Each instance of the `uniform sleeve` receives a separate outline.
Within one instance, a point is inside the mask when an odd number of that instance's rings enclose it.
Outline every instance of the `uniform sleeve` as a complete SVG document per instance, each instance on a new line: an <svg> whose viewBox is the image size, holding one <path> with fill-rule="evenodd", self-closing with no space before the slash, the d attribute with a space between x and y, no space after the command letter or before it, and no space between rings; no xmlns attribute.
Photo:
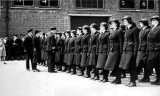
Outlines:
<svg viewBox="0 0 160 96"><path fill-rule="evenodd" d="M123 51L123 34L121 30L118 31L118 35L120 46L120 53L124 52Z"/></svg>
<svg viewBox="0 0 160 96"><path fill-rule="evenodd" d="M137 52L138 51L139 41L139 34L140 30L138 28L134 28L133 30L134 38L135 43L134 52Z"/></svg>

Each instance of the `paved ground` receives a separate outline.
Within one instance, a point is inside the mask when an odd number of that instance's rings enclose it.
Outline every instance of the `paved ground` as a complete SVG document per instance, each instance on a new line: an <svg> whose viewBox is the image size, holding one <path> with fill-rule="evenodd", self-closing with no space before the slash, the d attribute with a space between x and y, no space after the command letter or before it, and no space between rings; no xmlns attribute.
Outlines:
<svg viewBox="0 0 160 96"><path fill-rule="evenodd" d="M60 72L58 73L47 73L47 67L43 67L39 66L38 68L43 71L38 73L32 72L27 72L25 69L25 62L23 61L8 61L6 66L1 61L0 64L0 96L160 96L160 86L155 86L145 83L138 83L137 87L129 88L125 86L123 85L125 84L118 85L114 85L109 83L101 83L97 81L92 81L92 80L77 76L75 76L65 73ZM124 82L122 83L127 83L128 79L128 78L121 80ZM113 77L110 77L109 80L113 80ZM152 75L153 81L154 79Z"/></svg>

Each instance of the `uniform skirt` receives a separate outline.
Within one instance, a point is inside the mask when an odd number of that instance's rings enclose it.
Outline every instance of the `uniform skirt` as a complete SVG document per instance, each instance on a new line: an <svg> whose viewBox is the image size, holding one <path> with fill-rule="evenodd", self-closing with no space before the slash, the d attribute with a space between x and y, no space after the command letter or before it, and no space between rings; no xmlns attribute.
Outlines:
<svg viewBox="0 0 160 96"><path fill-rule="evenodd" d="M120 52L119 51L115 51L113 52L109 52L109 54L106 62L105 65L104 69L107 70L113 71L115 69L115 65L116 66L120 65L116 63L119 63L120 59Z"/></svg>
<svg viewBox="0 0 160 96"><path fill-rule="evenodd" d="M105 53L99 53L98 55L98 59L96 68L104 69L104 66L106 62L107 58L107 52Z"/></svg>
<svg viewBox="0 0 160 96"><path fill-rule="evenodd" d="M95 51L94 53L90 53L89 56L88 61L88 65L96 65L97 63L97 57Z"/></svg>
<svg viewBox="0 0 160 96"><path fill-rule="evenodd" d="M64 63L68 64L67 63L69 53L64 53Z"/></svg>
<svg viewBox="0 0 160 96"><path fill-rule="evenodd" d="M154 67L156 68L156 67L160 68L160 53L158 52L153 51L149 51L148 55L147 66L149 72L151 72Z"/></svg>
<svg viewBox="0 0 160 96"><path fill-rule="evenodd" d="M41 52L41 59L43 60L47 60L48 57L47 52L47 51L43 49Z"/></svg>
<svg viewBox="0 0 160 96"><path fill-rule="evenodd" d="M88 65L87 63L87 59L88 59L87 53L82 53L81 63L81 67L84 67Z"/></svg>
<svg viewBox="0 0 160 96"><path fill-rule="evenodd" d="M139 50L137 55L136 62L136 67L143 67L147 62L147 56L146 52L140 51Z"/></svg>
<svg viewBox="0 0 160 96"><path fill-rule="evenodd" d="M0 56L6 56L6 51L4 50L0 50Z"/></svg>
<svg viewBox="0 0 160 96"><path fill-rule="evenodd" d="M60 52L56 52L55 61L56 62L60 62L61 54Z"/></svg>
<svg viewBox="0 0 160 96"><path fill-rule="evenodd" d="M133 52L131 51L123 51L122 56L120 62L119 68L121 68L125 70L128 70L130 66L128 65L132 64L130 63L134 61L132 61L133 59Z"/></svg>
<svg viewBox="0 0 160 96"><path fill-rule="evenodd" d="M80 65L81 63L81 53L75 53L74 64L76 65Z"/></svg>
<svg viewBox="0 0 160 96"><path fill-rule="evenodd" d="M74 52L70 52L68 55L67 65L73 65L74 57Z"/></svg>

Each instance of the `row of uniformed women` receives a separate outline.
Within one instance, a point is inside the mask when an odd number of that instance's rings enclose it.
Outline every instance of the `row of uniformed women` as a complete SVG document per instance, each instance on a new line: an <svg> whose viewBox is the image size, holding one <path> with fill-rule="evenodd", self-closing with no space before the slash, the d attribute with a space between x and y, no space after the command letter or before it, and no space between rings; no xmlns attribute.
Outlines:
<svg viewBox="0 0 160 96"><path fill-rule="evenodd" d="M110 83L117 84L121 84L121 78L122 70L128 70L130 74L130 82L126 86L132 87L136 86L137 72L137 68L144 68L144 78L141 79L140 82L150 82L149 76L151 73L151 71L154 67L156 71L157 79L153 82L150 83L153 84L160 85L160 65L159 61L160 53L160 19L158 16L154 16L150 19L153 26L150 30L149 24L147 19L141 19L139 22L141 30L137 28L131 17L126 16L122 19L127 30L123 31L120 27L120 24L118 20L114 20L110 21L110 27L108 31L108 25L104 22L100 24L100 29L98 32L98 26L94 23L89 26L85 25L82 28L78 27L76 31L74 30L65 32L66 39L60 38L61 34L59 33L56 35L58 36L57 43L56 62L58 67L61 72L62 68L62 64L64 64L66 68L62 71L66 71L71 74L71 69L73 68L72 74L76 74L77 68L79 68L80 72L79 76L84 76L85 69L87 70L85 77L90 79L92 69L94 69L94 77L91 78L99 81L99 70L103 70L103 78L100 82L108 82L108 77L109 71L114 71L116 74L116 79ZM64 33L63 36L64 38ZM63 55L60 54L65 54Z"/></svg>

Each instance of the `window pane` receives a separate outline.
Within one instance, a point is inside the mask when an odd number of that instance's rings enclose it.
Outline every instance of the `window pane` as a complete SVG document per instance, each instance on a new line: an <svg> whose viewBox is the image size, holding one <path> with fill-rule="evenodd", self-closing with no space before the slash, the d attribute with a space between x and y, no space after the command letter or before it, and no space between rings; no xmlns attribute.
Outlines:
<svg viewBox="0 0 160 96"><path fill-rule="evenodd" d="M40 6L49 6L49 4L48 0L40 0Z"/></svg>
<svg viewBox="0 0 160 96"><path fill-rule="evenodd" d="M148 0L148 9L154 9L154 0Z"/></svg>
<svg viewBox="0 0 160 96"><path fill-rule="evenodd" d="M120 8L135 8L135 5L134 0L120 0Z"/></svg>
<svg viewBox="0 0 160 96"><path fill-rule="evenodd" d="M82 6L83 8L87 8L87 0L82 0Z"/></svg>
<svg viewBox="0 0 160 96"><path fill-rule="evenodd" d="M76 7L80 7L81 5L81 0L76 0Z"/></svg>
<svg viewBox="0 0 160 96"><path fill-rule="evenodd" d="M98 0L98 8L103 8L103 6L104 0Z"/></svg>
<svg viewBox="0 0 160 96"><path fill-rule="evenodd" d="M24 0L24 5L27 6L33 6L33 0Z"/></svg>
<svg viewBox="0 0 160 96"><path fill-rule="evenodd" d="M98 8L97 3L98 5L97 0L93 0L92 4L93 2L93 8L97 8L97 6Z"/></svg>
<svg viewBox="0 0 160 96"><path fill-rule="evenodd" d="M87 1L87 8L93 8L93 0L88 0ZM97 0L94 0L95 1Z"/></svg>
<svg viewBox="0 0 160 96"><path fill-rule="evenodd" d="M22 6L23 4L23 0L14 0L14 3L13 1L14 5L19 5L17 6L21 5Z"/></svg>
<svg viewBox="0 0 160 96"><path fill-rule="evenodd" d="M50 0L50 6L57 7L59 7L59 0Z"/></svg>
<svg viewBox="0 0 160 96"><path fill-rule="evenodd" d="M147 9L147 0L140 0L140 8L143 9Z"/></svg>

